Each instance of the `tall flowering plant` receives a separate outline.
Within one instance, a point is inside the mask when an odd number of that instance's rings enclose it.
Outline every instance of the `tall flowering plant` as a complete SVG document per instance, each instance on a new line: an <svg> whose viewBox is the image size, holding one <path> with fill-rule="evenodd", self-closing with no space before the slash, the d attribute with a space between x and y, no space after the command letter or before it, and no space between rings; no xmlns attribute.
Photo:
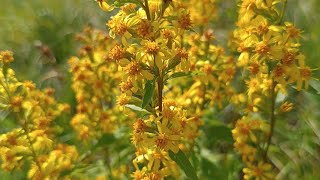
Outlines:
<svg viewBox="0 0 320 180"><path fill-rule="evenodd" d="M246 85L246 96L243 104L243 118L237 121L232 131L235 142L235 149L239 152L246 167L243 170L245 180L246 179L254 178L259 179L275 179L278 171L269 159L268 153L272 145L272 139L278 115L291 111L293 107L293 103L283 100L277 103L276 99L279 94L287 94L288 87L293 86L298 92L303 88L308 88L308 82L311 78L312 72L311 68L306 65L304 56L299 49L301 45L300 40L302 31L294 26L291 22L284 22L287 0L275 1L276 0L262 1L258 1L244 0L240 2L239 17L237 23L237 28L233 34L233 40L234 46L240 54L238 58L237 65L242 72L242 77Z"/></svg>
<svg viewBox="0 0 320 180"><path fill-rule="evenodd" d="M105 1L97 1L101 8L108 11L120 10L106 23L110 30L109 33L111 37L121 40L118 44L114 46L110 52L111 59L116 62L124 73L120 87L122 93L118 98L118 104L127 108L137 108L145 112L137 118L133 124L133 129L131 141L136 148L136 158L132 161L136 169L132 176L135 179L149 178L154 179L161 179L169 176L178 177L180 173L177 165L174 159L175 154L182 153L188 149L188 144L192 143L198 134L198 128L201 124L200 119L186 113L182 105L173 100L177 97L167 96L170 92L169 86L170 80L177 75L182 73L186 73L190 71L190 63L187 50L184 46L183 38L184 34L190 31L191 25L190 12L185 8L183 1L164 1L117 1L110 5Z"/></svg>
<svg viewBox="0 0 320 180"><path fill-rule="evenodd" d="M97 5L110 17L106 22L107 32L88 26L75 37L82 45L77 55L70 57L68 62L74 99L70 105L58 102L55 98L53 88L38 89L33 81L19 81L10 65L15 60L11 51L0 51L0 110L7 113L5 121L12 124L9 129L5 129L0 136L0 158L1 168L7 172L23 169L28 179L136 179L140 180L179 179L186 177L190 179L202 179L215 177L214 174L222 174L220 178L269 179L278 179L281 169L272 158L272 151L279 145L274 140L278 119L293 109L295 105L287 99L289 87L299 91L308 88L314 70L306 65L306 58L300 50L302 31L284 19L288 0L243 0L239 2L239 16L229 42L229 48L217 45L216 37L220 34L213 29L219 11L218 0L96 0ZM221 143L221 154L212 146L203 145L211 139L216 139L215 135L224 140L229 138L227 145ZM234 117L222 122L215 121L222 115L231 116L230 107L236 112ZM231 164L241 163L238 167L227 165L236 158L240 160ZM226 166L235 172L226 174L222 169ZM218 124L217 128L210 128L214 123ZM222 168L213 165L220 163Z"/></svg>

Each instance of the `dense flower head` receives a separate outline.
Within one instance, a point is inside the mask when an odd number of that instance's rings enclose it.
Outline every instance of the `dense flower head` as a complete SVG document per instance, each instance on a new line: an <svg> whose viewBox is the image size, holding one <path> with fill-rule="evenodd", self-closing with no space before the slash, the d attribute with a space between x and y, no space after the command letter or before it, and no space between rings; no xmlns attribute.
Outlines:
<svg viewBox="0 0 320 180"><path fill-rule="evenodd" d="M0 51L0 62L6 64L10 63L14 60L13 53L11 51L5 50L7 51Z"/></svg>

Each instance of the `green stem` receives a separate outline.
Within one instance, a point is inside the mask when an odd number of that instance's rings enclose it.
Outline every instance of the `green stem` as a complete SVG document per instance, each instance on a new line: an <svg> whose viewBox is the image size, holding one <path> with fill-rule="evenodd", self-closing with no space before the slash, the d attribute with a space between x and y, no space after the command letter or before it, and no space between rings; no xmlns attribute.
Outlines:
<svg viewBox="0 0 320 180"><path fill-rule="evenodd" d="M27 126L27 121L28 120L24 119L23 130L24 128L25 134L27 137L28 142L29 144L29 148L32 154L32 156L35 162L38 167L40 173L42 174L42 169L40 164L37 158L37 155L33 146L30 135L29 134L29 130Z"/></svg>
<svg viewBox="0 0 320 180"><path fill-rule="evenodd" d="M162 93L163 89L163 80L162 76L159 76L157 83L158 89L158 98L159 104L158 102L159 106L159 111L162 112L163 95Z"/></svg>
<svg viewBox="0 0 320 180"><path fill-rule="evenodd" d="M267 156L268 152L271 142L274 131L275 124L276 120L275 115L275 105L276 95L275 88L277 83L276 83L273 78L272 80L271 95L269 96L271 96L270 117L270 130L269 135L267 140L267 144L264 154L264 158L267 159Z"/></svg>
<svg viewBox="0 0 320 180"><path fill-rule="evenodd" d="M283 5L282 8L281 12L280 17L277 24L280 25L282 23L284 16L287 5L287 0L285 0Z"/></svg>
<svg viewBox="0 0 320 180"><path fill-rule="evenodd" d="M275 105L276 95L275 88L277 84L277 81L276 83L273 77L272 79L271 95L271 103L270 126L270 130L269 135L267 141L267 145L264 154L264 158L266 161L268 153L268 151L272 140L273 132L274 134L274 129L276 121L275 114ZM282 8L279 20L277 23L279 26L282 23L284 16L287 4L287 0L285 0L283 5Z"/></svg>
<svg viewBox="0 0 320 180"><path fill-rule="evenodd" d="M144 9L146 13L148 21L149 20L151 20L150 10L149 9L148 0L145 0L145 4Z"/></svg>
<svg viewBox="0 0 320 180"><path fill-rule="evenodd" d="M206 48L205 46L205 52L207 57L209 57L208 52L209 54L210 43L209 39L208 39L205 44Z"/></svg>
<svg viewBox="0 0 320 180"><path fill-rule="evenodd" d="M181 40L180 45L182 49L184 46L184 41L183 43L184 37L183 33L182 35L181 33L180 38Z"/></svg>
<svg viewBox="0 0 320 180"><path fill-rule="evenodd" d="M164 83L163 79L162 70L159 69L156 64L155 58L156 58L154 54L153 56L153 60L155 69L155 73L158 75L157 82L157 89L158 93L157 91L158 98L157 96L158 101L158 105L160 113L160 117L162 112L163 107L162 109L163 99L163 93Z"/></svg>
<svg viewBox="0 0 320 180"><path fill-rule="evenodd" d="M42 171L40 163L38 162L36 153L34 147L33 147L31 139L29 135L29 130L27 126L27 121L24 117L23 120L24 118L24 122L22 122L22 126L25 134L27 136L27 140L29 144L29 148L32 154L32 156L35 162L39 169L39 171L42 175ZM6 80L6 84L3 84L1 80L0 83L0 85L4 88L7 94L9 102L11 102L11 95L9 89L9 85L7 79ZM19 114L14 114L14 116L15 116L17 120L21 120L23 118L20 118Z"/></svg>

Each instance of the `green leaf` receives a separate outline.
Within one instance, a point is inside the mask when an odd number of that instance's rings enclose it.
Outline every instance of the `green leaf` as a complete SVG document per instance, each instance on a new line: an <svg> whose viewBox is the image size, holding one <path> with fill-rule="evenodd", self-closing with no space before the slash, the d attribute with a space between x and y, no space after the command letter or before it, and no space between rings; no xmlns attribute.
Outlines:
<svg viewBox="0 0 320 180"><path fill-rule="evenodd" d="M193 180L198 180L197 174L196 174L195 170L188 159L184 153L180 150L176 154L170 150L169 152L169 156L170 156L172 160L174 160L185 173L187 177L188 177Z"/></svg>
<svg viewBox="0 0 320 180"><path fill-rule="evenodd" d="M203 156L201 165L202 167L202 172L205 177L209 177L215 179L225 179L227 173L224 171L226 171L222 166L218 166L204 157Z"/></svg>
<svg viewBox="0 0 320 180"><path fill-rule="evenodd" d="M142 108L132 104L128 104L124 106L134 111L141 112L145 112L150 114L150 112L145 109Z"/></svg>
<svg viewBox="0 0 320 180"><path fill-rule="evenodd" d="M312 89L316 91L315 93L318 94L320 94L320 81L319 80L311 79L309 82L310 85Z"/></svg>
<svg viewBox="0 0 320 180"><path fill-rule="evenodd" d="M270 76L272 71L273 71L277 64L275 63L277 62L269 61L267 62L268 70L268 76Z"/></svg>
<svg viewBox="0 0 320 180"><path fill-rule="evenodd" d="M126 4L127 3L131 3L141 5L141 2L138 0L118 0L116 1L115 1L113 5L116 7L120 7Z"/></svg>
<svg viewBox="0 0 320 180"><path fill-rule="evenodd" d="M191 73L190 72L186 73L187 72L175 72L177 73L173 73L170 77L171 78L177 78L191 75Z"/></svg>
<svg viewBox="0 0 320 180"><path fill-rule="evenodd" d="M154 94L155 89L155 85L154 81L150 81L150 80L146 82L144 92L145 90L142 103L141 107L144 108L146 107L151 100Z"/></svg>
<svg viewBox="0 0 320 180"><path fill-rule="evenodd" d="M113 134L104 134L98 141L95 145L93 149L107 145L109 145L115 142L116 140L116 139Z"/></svg>
<svg viewBox="0 0 320 180"><path fill-rule="evenodd" d="M179 63L180 65L181 60L178 58L172 58L174 59L170 60L168 66L166 70L169 70L175 68Z"/></svg>
<svg viewBox="0 0 320 180"><path fill-rule="evenodd" d="M128 103L126 104L131 104L136 106L140 106L142 102L142 99L140 99L141 97L132 96Z"/></svg>
<svg viewBox="0 0 320 180"><path fill-rule="evenodd" d="M234 140L233 139L231 131L231 128L230 128L225 125L221 124L222 125L217 124L215 125L208 125L208 127L204 129L204 131L206 135L208 140L207 142L209 145L213 145L217 143L218 142L227 142L232 144Z"/></svg>
<svg viewBox="0 0 320 180"><path fill-rule="evenodd" d="M174 73L169 77L165 80L176 78L188 76L195 76L204 75L204 73L199 71L195 71L191 72L178 72Z"/></svg>

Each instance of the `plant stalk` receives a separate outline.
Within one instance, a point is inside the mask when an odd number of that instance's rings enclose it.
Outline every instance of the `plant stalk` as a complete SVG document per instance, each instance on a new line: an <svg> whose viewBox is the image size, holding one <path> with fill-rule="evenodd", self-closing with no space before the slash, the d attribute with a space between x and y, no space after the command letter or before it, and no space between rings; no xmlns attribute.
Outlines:
<svg viewBox="0 0 320 180"><path fill-rule="evenodd" d="M272 83L270 95L271 97L270 116L270 130L269 135L267 141L267 145L264 154L264 158L267 159L267 156L268 152L271 142L274 131L275 124L276 120L275 115L275 105L276 95L275 88L277 84L272 77Z"/></svg>
<svg viewBox="0 0 320 180"><path fill-rule="evenodd" d="M145 0L145 10L147 17L148 20L151 20L150 10L149 9L148 0Z"/></svg>

